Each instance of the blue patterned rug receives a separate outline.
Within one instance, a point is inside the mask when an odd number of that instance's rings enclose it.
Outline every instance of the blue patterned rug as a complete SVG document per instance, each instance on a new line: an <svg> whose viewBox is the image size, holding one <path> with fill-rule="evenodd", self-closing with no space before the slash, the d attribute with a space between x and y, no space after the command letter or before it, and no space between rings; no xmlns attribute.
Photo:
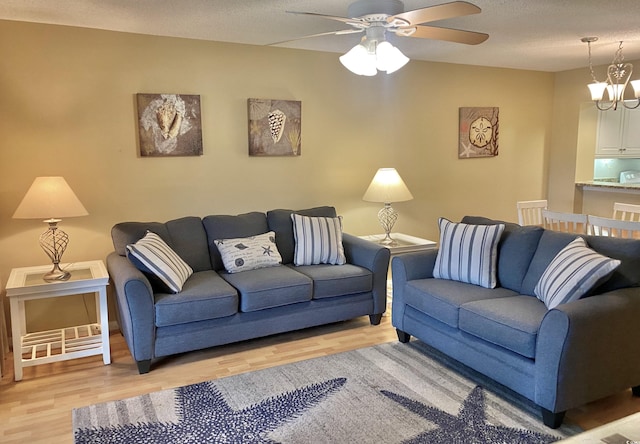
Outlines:
<svg viewBox="0 0 640 444"><path fill-rule="evenodd" d="M424 344L414 341L407 345L396 342L158 392L123 400L73 409L74 443L177 443L192 444L215 443L421 443L435 444L478 443L550 443L580 432L579 428L567 424L553 431L543 425L537 408L524 398L466 369L450 370L451 363L434 357Z"/></svg>

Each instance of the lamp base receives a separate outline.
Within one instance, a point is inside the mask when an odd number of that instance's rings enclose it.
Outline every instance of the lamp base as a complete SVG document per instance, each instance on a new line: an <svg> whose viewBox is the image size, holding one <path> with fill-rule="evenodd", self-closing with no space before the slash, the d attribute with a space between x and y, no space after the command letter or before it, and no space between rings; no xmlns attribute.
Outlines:
<svg viewBox="0 0 640 444"><path fill-rule="evenodd" d="M397 241L392 238L391 237L389 232L385 233L385 238L377 242L380 244L386 246L395 246L398 244Z"/></svg>
<svg viewBox="0 0 640 444"><path fill-rule="evenodd" d="M385 203L383 208L378 211L378 216L379 221L385 232L385 238L379 242L380 244L388 246L392 246L396 244L396 241L391 238L390 233L398 217L398 213L392 208L390 203Z"/></svg>
<svg viewBox="0 0 640 444"><path fill-rule="evenodd" d="M59 267L59 264L55 263L52 270L44 275L43 278L46 282L51 282L66 281L71 277L71 273L67 271L63 270Z"/></svg>

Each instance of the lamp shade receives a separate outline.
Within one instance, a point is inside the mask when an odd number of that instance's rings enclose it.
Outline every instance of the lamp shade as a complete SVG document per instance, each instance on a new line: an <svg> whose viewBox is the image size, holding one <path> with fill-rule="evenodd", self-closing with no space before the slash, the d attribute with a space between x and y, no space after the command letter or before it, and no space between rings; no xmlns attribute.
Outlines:
<svg viewBox="0 0 640 444"><path fill-rule="evenodd" d="M34 181L16 210L12 218L21 219L54 219L83 216L88 215L87 211L83 205L69 186L63 177L37 177Z"/></svg>
<svg viewBox="0 0 640 444"><path fill-rule="evenodd" d="M398 173L395 168L379 168L364 195L362 200L372 202L387 203L407 201L413 199L413 196Z"/></svg>

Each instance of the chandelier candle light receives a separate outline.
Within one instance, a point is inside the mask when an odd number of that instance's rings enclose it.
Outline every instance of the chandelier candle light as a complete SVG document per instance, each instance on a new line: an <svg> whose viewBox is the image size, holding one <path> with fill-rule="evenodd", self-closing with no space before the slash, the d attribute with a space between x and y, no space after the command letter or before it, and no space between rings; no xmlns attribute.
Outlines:
<svg viewBox="0 0 640 444"><path fill-rule="evenodd" d="M42 278L47 282L62 281L68 280L71 276L70 272L60 269L59 263L69 241L68 235L56 226L62 217L75 217L88 215L87 211L67 183L63 177L37 177L29 189L13 215L17 219L46 219L43 221L50 226L39 238L40 245L53 263L53 269Z"/></svg>
<svg viewBox="0 0 640 444"><path fill-rule="evenodd" d="M589 67L593 83L588 85L592 99L599 110L616 110L620 102L625 108L632 109L637 108L640 104L640 80L630 80L633 69L633 65L628 62L624 62L624 57L622 53L622 42L621 40L612 62L607 69L607 77L606 81L601 82L596 79L593 68L591 53L591 43L597 41L598 37L585 37L580 40L588 44ZM625 102L624 97L626 87L630 83L634 90L635 102ZM610 104L602 104L605 89L607 92Z"/></svg>
<svg viewBox="0 0 640 444"><path fill-rule="evenodd" d="M380 243L384 245L395 245L395 240L391 238L390 233L394 225L398 218L398 214L391 206L391 202L400 202L410 200L414 198L395 168L380 168L375 175L363 197L364 201L384 203L384 207L378 212L378 219L385 232L385 238Z"/></svg>

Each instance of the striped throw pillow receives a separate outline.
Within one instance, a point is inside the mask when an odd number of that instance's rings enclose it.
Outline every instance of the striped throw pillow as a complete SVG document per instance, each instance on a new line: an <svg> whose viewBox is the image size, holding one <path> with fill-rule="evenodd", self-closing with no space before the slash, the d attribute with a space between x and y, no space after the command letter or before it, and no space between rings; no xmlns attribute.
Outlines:
<svg viewBox="0 0 640 444"><path fill-rule="evenodd" d="M497 284L496 274L497 266L497 247L504 228L505 224L487 225L475 225L460 223L454 223L444 218L439 218L440 242L433 273L435 278L452 280L481 286L487 288L494 288Z"/></svg>
<svg viewBox="0 0 640 444"><path fill-rule="evenodd" d="M185 282L193 273L192 268L173 250L164 242L160 236L152 232L147 231L146 235L135 243L126 246L128 256L136 266L144 272L150 273L158 277L167 287L171 292L176 293L180 292Z"/></svg>
<svg viewBox="0 0 640 444"><path fill-rule="evenodd" d="M294 262L296 266L303 265L326 264L341 265L346 263L342 240L341 217L310 217L292 213L291 217L293 222L295 243Z"/></svg>
<svg viewBox="0 0 640 444"><path fill-rule="evenodd" d="M621 261L604 256L587 247L586 241L581 237L577 237L558 253L546 268L534 289L534 294L545 303L549 310L561 304L576 300L609 277L614 270L620 265Z"/></svg>

